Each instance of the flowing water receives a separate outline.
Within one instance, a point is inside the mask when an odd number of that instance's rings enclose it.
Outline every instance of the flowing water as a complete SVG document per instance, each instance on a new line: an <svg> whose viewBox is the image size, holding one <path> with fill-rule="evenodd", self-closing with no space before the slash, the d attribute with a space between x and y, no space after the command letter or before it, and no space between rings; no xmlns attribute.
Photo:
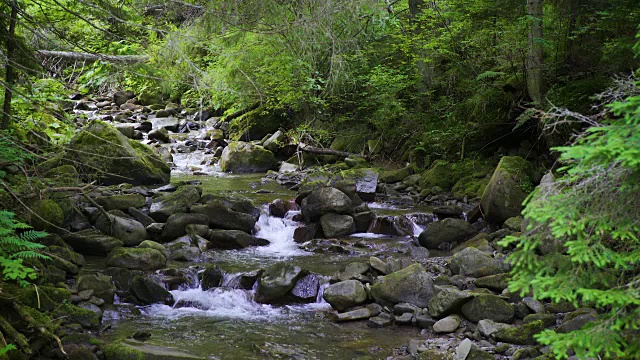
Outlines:
<svg viewBox="0 0 640 360"><path fill-rule="evenodd" d="M392 354L393 349L406 345L410 338L420 338L419 330L414 327L393 327L377 329L367 327L366 321L337 324L330 321L325 315L332 308L322 300L320 293L315 303L298 305L276 306L260 304L253 300L254 290L239 289L237 285L238 273L253 271L278 262L290 262L320 275L323 289L331 275L350 261L367 261L369 256L397 254L399 249L408 247L413 240L409 237L398 238L368 233L355 234L339 241L341 246L347 249L346 253L314 252L301 249L293 240L293 232L298 224L291 219L295 213L291 212L283 219L271 217L264 210L256 225L258 236L272 241L269 246L230 251L208 251L199 263L171 263L172 267L182 268L194 278L190 286L171 291L176 301L172 306L158 304L140 308L141 314L133 315L117 311L105 312L105 322L112 326L105 336L107 340L131 336L137 331L147 331L152 334L147 344L169 347L210 359L290 358L299 359L382 359ZM209 176L190 176L178 173L174 175L173 182L199 180L204 193L240 194L251 198L256 205L266 203L276 198L291 199L296 194L272 182L262 180L262 175L235 175L221 174L214 166L202 170ZM227 273L222 287L205 291L200 288L196 274L210 264L216 264ZM382 213L405 213L411 210L392 208L383 204L372 204L372 208ZM175 159L180 170L198 162L195 157ZM422 228L413 221L413 231L417 234Z"/></svg>

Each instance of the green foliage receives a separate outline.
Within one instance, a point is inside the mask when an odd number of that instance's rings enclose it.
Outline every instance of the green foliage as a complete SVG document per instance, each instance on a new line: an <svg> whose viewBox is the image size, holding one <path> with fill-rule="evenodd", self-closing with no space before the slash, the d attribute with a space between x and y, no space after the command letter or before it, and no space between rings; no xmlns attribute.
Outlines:
<svg viewBox="0 0 640 360"><path fill-rule="evenodd" d="M601 311L597 320L580 329L567 334L560 334L547 329L536 338L542 343L551 345L557 358L567 358L567 349L573 349L579 358L618 357L628 359L640 359L640 295L640 227L637 216L640 209L640 96L633 96L609 106L613 119L601 126L591 127L571 146L557 148L564 166L560 171L562 176L554 182L544 182L528 199L523 214L530 223L524 235L504 239L502 246L515 245L517 250L508 257L513 266L510 288L523 294L533 291L534 297L555 302L568 301L577 306L591 306Z"/></svg>
<svg viewBox="0 0 640 360"><path fill-rule="evenodd" d="M2 268L3 280L15 281L21 286L26 286L30 280L36 279L36 271L32 268L24 264L24 260L42 260L49 258L37 251L44 248L44 245L34 242L48 235L43 232L31 230L29 226L14 219L14 213L0 209L0 267Z"/></svg>

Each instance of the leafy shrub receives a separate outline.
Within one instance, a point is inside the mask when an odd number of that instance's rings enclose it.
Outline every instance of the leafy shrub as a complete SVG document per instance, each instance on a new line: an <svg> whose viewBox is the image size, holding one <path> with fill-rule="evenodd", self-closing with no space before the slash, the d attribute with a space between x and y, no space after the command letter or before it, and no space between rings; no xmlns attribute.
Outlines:
<svg viewBox="0 0 640 360"><path fill-rule="evenodd" d="M19 285L25 286L32 280L36 279L36 271L32 268L24 264L25 260L39 259L42 260L49 258L37 251L44 248L44 245L34 242L38 239L45 237L48 234L39 231L31 230L29 226L14 219L15 214L1 209L0 214L0 266L2 269L2 280L9 280L18 282ZM26 230L19 234L16 232Z"/></svg>

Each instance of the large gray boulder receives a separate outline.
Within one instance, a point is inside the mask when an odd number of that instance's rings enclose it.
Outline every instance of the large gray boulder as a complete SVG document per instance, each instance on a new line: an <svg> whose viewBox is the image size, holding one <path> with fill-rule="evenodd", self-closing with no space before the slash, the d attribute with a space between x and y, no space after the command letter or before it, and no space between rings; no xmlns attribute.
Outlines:
<svg viewBox="0 0 640 360"><path fill-rule="evenodd" d="M281 303L285 301L287 293L293 289L298 279L306 275L306 271L299 267L289 263L279 263L270 266L266 269L259 279L256 294L256 301L263 303Z"/></svg>
<svg viewBox="0 0 640 360"><path fill-rule="evenodd" d="M209 219L209 225L214 228L229 230L239 230L249 234L253 229L257 220L255 216L244 212L236 211L225 205L224 201L217 200L213 200L203 205L196 205L191 208L191 212L194 213L206 215Z"/></svg>
<svg viewBox="0 0 640 360"><path fill-rule="evenodd" d="M341 312L351 307L364 303L367 299L367 294L365 289L361 282L356 280L347 280L333 284L326 288L323 295L323 299L329 303L332 307Z"/></svg>
<svg viewBox="0 0 640 360"><path fill-rule="evenodd" d="M244 232L237 230L212 230L206 233L206 238L210 241L209 246L210 248L223 249L240 249L252 246L266 246L270 244L268 240L252 236Z"/></svg>
<svg viewBox="0 0 640 360"><path fill-rule="evenodd" d="M156 270L165 266L167 260L165 256L158 250L150 248L116 248L111 252L107 258L107 266L124 268L132 270Z"/></svg>
<svg viewBox="0 0 640 360"><path fill-rule="evenodd" d="M64 239L76 252L84 255L107 256L113 249L124 245L122 241L114 237L104 234L98 230L93 229L90 229L68 234Z"/></svg>
<svg viewBox="0 0 640 360"><path fill-rule="evenodd" d="M447 218L440 221L430 223L423 232L418 236L419 244L429 249L438 249L444 244L459 243L471 237L477 232L471 224L465 220L453 218Z"/></svg>
<svg viewBox="0 0 640 360"><path fill-rule="evenodd" d="M149 305L157 303L162 303L168 305L173 305L174 300L172 294L161 286L146 278L141 276L137 276L132 279L129 291L133 297L137 300L138 304L143 305Z"/></svg>
<svg viewBox="0 0 640 360"><path fill-rule="evenodd" d="M176 213L186 213L192 205L199 201L203 190L200 187L191 185L186 185L180 187L174 192L153 199L150 208L150 217L159 222L167 222L168 217Z"/></svg>
<svg viewBox="0 0 640 360"><path fill-rule="evenodd" d="M112 236L122 241L125 246L136 246L142 242L147 238L147 232L144 226L138 221L128 218L108 214L106 215L100 215L94 226L105 234Z"/></svg>
<svg viewBox="0 0 640 360"><path fill-rule="evenodd" d="M478 295L463 305L461 309L463 315L469 320L475 323L485 319L491 320L497 322L505 323L510 322L514 315L515 311L513 306L498 296L486 294L488 295Z"/></svg>
<svg viewBox="0 0 640 360"><path fill-rule="evenodd" d="M72 163L78 171L81 177L93 180L97 179L101 184L108 185L119 184L124 182L136 185L148 185L169 183L170 177L170 167L153 149L135 140L129 139L114 127L102 121L94 120L86 126L83 130L73 137L64 154L63 159Z"/></svg>
<svg viewBox="0 0 640 360"><path fill-rule="evenodd" d="M342 215L331 213L323 215L320 219L320 223L323 233L326 238L330 238L348 235L354 233L356 230L355 223L353 217L346 215Z"/></svg>
<svg viewBox="0 0 640 360"><path fill-rule="evenodd" d="M469 247L456 254L453 255L450 261L450 266L453 273L459 275L475 277L482 277L499 274L504 272L504 266L501 260L495 259L490 255L476 248Z"/></svg>
<svg viewBox="0 0 640 360"><path fill-rule="evenodd" d="M160 237L161 240L166 241L174 239L186 234L186 226L192 224L209 225L209 217L203 214L193 213L177 213L170 216L167 220Z"/></svg>
<svg viewBox="0 0 640 360"><path fill-rule="evenodd" d="M432 279L432 275L420 264L414 264L401 270L382 277L376 283L371 286L371 295L375 301L383 305L389 305L404 302L412 304L423 308L427 307L430 299L435 295L435 291Z"/></svg>
<svg viewBox="0 0 640 360"><path fill-rule="evenodd" d="M337 189L329 187L324 187L312 192L302 200L301 207L303 216L309 221L314 221L321 217L322 215L330 213L343 214L348 214L352 212L352 201L348 195Z"/></svg>
<svg viewBox="0 0 640 360"><path fill-rule="evenodd" d="M114 284L113 284L111 276L107 276L99 273L97 274L90 274L82 275L78 277L77 288L79 292L87 290L92 290L94 295L102 299L107 303L113 303L115 291L116 289Z"/></svg>
<svg viewBox="0 0 640 360"><path fill-rule="evenodd" d="M265 172L273 168L276 164L274 154L270 151L260 146L238 141L230 143L223 151L220 161L221 170L225 172L244 173L252 173Z"/></svg>
<svg viewBox="0 0 640 360"><path fill-rule="evenodd" d="M529 174L529 163L521 157L513 156L504 156L500 161L483 193L480 204L486 220L492 223L501 224L507 219L521 214L522 209L522 205L528 193L534 189Z"/></svg>
<svg viewBox="0 0 640 360"><path fill-rule="evenodd" d="M472 298L472 294L467 291L462 291L452 286L450 287L443 287L440 292L430 299L428 306L429 314L434 317L439 318L448 315L457 311L461 308L462 305Z"/></svg>

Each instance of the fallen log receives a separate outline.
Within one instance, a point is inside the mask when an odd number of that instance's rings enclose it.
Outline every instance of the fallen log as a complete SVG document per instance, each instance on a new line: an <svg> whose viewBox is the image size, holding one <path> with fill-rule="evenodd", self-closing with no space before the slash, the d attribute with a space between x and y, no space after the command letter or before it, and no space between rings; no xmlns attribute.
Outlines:
<svg viewBox="0 0 640 360"><path fill-rule="evenodd" d="M102 61L114 63L121 63L130 64L148 61L150 57L146 55L113 55L97 54L74 52L39 50L35 51L39 56L47 58L61 58L70 61L90 61L88 62Z"/></svg>
<svg viewBox="0 0 640 360"><path fill-rule="evenodd" d="M324 148L320 148L311 146L304 144L300 144L299 149L304 152L322 155L331 155L340 157L344 158L349 157L358 157L368 159L368 157L364 155L336 150Z"/></svg>

